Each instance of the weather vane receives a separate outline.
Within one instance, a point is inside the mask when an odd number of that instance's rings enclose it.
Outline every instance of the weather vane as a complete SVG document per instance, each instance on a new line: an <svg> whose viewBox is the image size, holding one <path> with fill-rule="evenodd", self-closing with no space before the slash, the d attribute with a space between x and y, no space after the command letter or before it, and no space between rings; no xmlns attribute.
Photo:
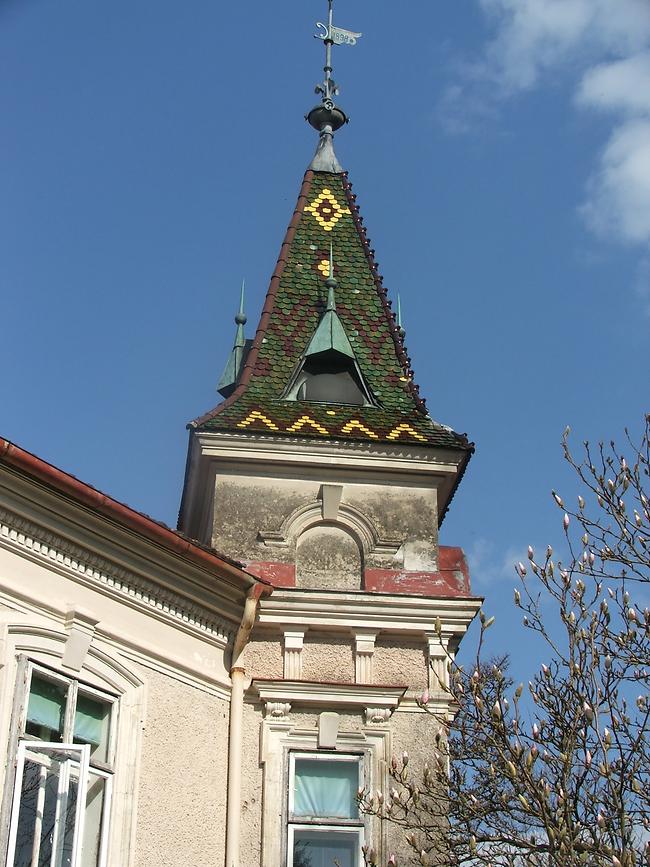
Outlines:
<svg viewBox="0 0 650 867"><path fill-rule="evenodd" d="M324 107L330 111L334 108L334 97L339 93L332 76L332 45L347 45L354 46L363 33L354 32L333 26L333 0L328 0L328 21L327 26L319 21L316 25L320 32L315 34L315 38L323 40L325 44L326 56L324 69L325 75L324 82L316 86L316 92L321 94Z"/></svg>

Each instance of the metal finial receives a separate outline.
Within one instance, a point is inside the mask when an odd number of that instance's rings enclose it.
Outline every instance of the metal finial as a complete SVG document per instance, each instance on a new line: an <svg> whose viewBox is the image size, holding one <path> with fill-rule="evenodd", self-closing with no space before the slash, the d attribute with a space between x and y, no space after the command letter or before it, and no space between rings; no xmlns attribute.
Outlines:
<svg viewBox="0 0 650 867"><path fill-rule="evenodd" d="M325 42L325 54L324 79L323 83L316 86L316 93L321 93L321 104L312 109L307 116L309 123L322 134L328 128L329 136L349 120L346 115L335 103L334 98L338 93L338 89L332 75L332 45L355 45L362 34L335 27L333 23L333 0L328 0L328 25L318 22L316 26L321 31L314 36Z"/></svg>
<svg viewBox="0 0 650 867"><path fill-rule="evenodd" d="M405 336L405 330L402 324L401 302L401 298L398 293L397 300L397 315L396 317L399 336L403 339Z"/></svg>
<svg viewBox="0 0 650 867"><path fill-rule="evenodd" d="M333 244L330 242L329 274L325 282L328 289L328 297L326 311L336 311L335 290L338 284L334 274Z"/></svg>
<svg viewBox="0 0 650 867"><path fill-rule="evenodd" d="M235 321L237 325L246 325L247 319L244 310L245 281L246 280L242 280L241 288L240 293L240 301L239 308L238 312L235 317Z"/></svg>
<svg viewBox="0 0 650 867"><path fill-rule="evenodd" d="M244 328L247 320L244 310L245 281L242 280L240 295L239 308L234 320L237 326L234 343L225 368L217 386L217 391L225 397L229 396L235 388L242 370L249 345L246 340Z"/></svg>

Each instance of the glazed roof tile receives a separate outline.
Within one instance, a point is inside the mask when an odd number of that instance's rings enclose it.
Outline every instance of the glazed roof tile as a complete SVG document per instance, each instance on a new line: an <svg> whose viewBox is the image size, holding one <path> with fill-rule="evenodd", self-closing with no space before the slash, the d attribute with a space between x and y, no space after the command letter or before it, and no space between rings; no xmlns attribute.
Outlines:
<svg viewBox="0 0 650 867"><path fill-rule="evenodd" d="M382 442L407 441L418 445L459 449L471 454L473 446L466 437L430 419L413 378L412 368L371 249L347 175L310 171L306 173L291 222L269 288L254 342L234 393L212 411L195 420L191 426L198 430L252 431L276 435ZM376 402L377 406L357 406L289 400L283 398L324 313L328 292L323 280L328 272L330 242L335 252L336 310L348 336L358 364Z"/></svg>

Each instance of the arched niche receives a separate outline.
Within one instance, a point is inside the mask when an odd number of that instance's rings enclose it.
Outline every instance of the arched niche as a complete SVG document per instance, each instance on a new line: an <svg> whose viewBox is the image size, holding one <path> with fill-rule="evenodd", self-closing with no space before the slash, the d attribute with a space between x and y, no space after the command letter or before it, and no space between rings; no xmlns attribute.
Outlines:
<svg viewBox="0 0 650 867"><path fill-rule="evenodd" d="M351 533L337 525L321 523L307 529L299 536L296 546L296 587L310 589L359 590L362 586L362 552L358 541Z"/></svg>

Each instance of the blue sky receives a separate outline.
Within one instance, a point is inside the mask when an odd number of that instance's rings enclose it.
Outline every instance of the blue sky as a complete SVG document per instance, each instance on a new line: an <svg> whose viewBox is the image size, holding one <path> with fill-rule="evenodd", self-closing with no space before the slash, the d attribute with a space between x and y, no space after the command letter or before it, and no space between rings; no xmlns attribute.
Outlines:
<svg viewBox="0 0 650 867"><path fill-rule="evenodd" d="M472 558L475 588L496 616L495 650L512 642L512 563L527 547L559 539L560 525L548 491L569 485L558 444L564 427L571 424L576 440L621 437L625 424L637 429L648 404L648 331L650 327L650 7L645 0L410 0L408 5L337 0L338 25L365 33L357 47L336 49L335 74L351 124L337 135L337 154L350 175L389 292L401 294L409 351L432 416L470 435L478 449L441 532L444 544L461 544ZM184 469L187 421L216 404L215 387L233 340L238 285L245 276L251 335L316 136L303 119L322 71L321 46L311 36L326 13L324 2L242 3L98 0L4 0L0 5L0 283L3 301L0 433L132 506L174 525Z"/></svg>

